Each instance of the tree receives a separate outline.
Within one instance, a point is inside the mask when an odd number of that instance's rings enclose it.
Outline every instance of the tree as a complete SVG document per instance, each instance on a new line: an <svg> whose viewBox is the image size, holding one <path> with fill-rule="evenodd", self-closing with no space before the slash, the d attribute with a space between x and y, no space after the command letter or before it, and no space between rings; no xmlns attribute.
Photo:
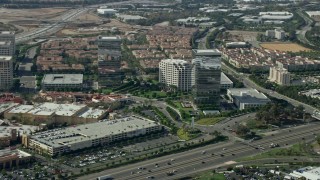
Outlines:
<svg viewBox="0 0 320 180"><path fill-rule="evenodd" d="M236 128L236 133L240 136L246 136L250 131L250 129L248 127L241 124L237 126L239 127Z"/></svg>

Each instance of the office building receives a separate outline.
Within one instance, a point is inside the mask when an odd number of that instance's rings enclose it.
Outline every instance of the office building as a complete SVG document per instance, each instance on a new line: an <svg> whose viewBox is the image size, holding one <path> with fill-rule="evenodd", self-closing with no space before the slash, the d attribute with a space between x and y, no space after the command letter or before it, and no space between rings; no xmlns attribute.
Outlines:
<svg viewBox="0 0 320 180"><path fill-rule="evenodd" d="M99 49L101 49L116 50L121 51L121 46L122 40L120 36L107 37L105 36L98 36L97 43Z"/></svg>
<svg viewBox="0 0 320 180"><path fill-rule="evenodd" d="M220 89L228 89L233 88L233 82L227 77L229 76L226 76L222 71L221 74L221 78L220 85Z"/></svg>
<svg viewBox="0 0 320 180"><path fill-rule="evenodd" d="M221 70L221 54L220 54L213 57L199 57L192 60L192 89L193 93L194 103L199 104L204 104L219 105L220 92Z"/></svg>
<svg viewBox="0 0 320 180"><path fill-rule="evenodd" d="M275 38L279 40L283 40L285 37L285 31L284 31L280 29L277 29L273 30L267 30L265 34L265 36L272 38Z"/></svg>
<svg viewBox="0 0 320 180"><path fill-rule="evenodd" d="M1 31L0 34L0 42L3 41L5 42L10 41L10 44L13 48L13 52L15 52L15 33L12 31Z"/></svg>
<svg viewBox="0 0 320 180"><path fill-rule="evenodd" d="M0 90L7 90L11 88L13 79L13 67L12 56L0 56Z"/></svg>
<svg viewBox="0 0 320 180"><path fill-rule="evenodd" d="M42 81L42 88L46 90L49 89L65 89L63 88L79 89L83 88L83 74L45 74Z"/></svg>
<svg viewBox="0 0 320 180"><path fill-rule="evenodd" d="M28 137L28 140L24 145L29 148L40 154L47 154L51 156L55 156L59 154L69 153L86 148L104 145L108 145L111 143L120 141L126 139L144 135L162 130L162 126L155 122L148 119L137 116L131 116L123 118L114 120L108 120L71 127L55 129L43 132L40 132Z"/></svg>
<svg viewBox="0 0 320 180"><path fill-rule="evenodd" d="M248 88L232 88L227 90L227 94L228 96L231 100L239 109L239 110L243 110L249 108L253 108L262 106L270 102L270 99L262 93L257 91L256 89Z"/></svg>
<svg viewBox="0 0 320 180"><path fill-rule="evenodd" d="M14 47L10 41L0 41L0 56L13 56L14 54Z"/></svg>
<svg viewBox="0 0 320 180"><path fill-rule="evenodd" d="M270 67L269 76L269 81L274 82L280 85L290 85L290 74L287 69L278 67Z"/></svg>
<svg viewBox="0 0 320 180"><path fill-rule="evenodd" d="M164 84L170 87L170 86L174 86L178 89L182 91L189 91L191 88L191 64L184 60L172 59L168 59L166 60L162 60L159 64L159 82Z"/></svg>
<svg viewBox="0 0 320 180"><path fill-rule="evenodd" d="M219 56L217 57L221 56L221 52L216 49L193 49L192 51L193 57L214 57Z"/></svg>

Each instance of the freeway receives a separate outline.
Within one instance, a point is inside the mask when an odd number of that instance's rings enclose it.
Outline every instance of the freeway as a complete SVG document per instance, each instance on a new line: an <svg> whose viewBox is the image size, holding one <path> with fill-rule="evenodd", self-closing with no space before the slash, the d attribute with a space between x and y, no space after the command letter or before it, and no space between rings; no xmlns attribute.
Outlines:
<svg viewBox="0 0 320 180"><path fill-rule="evenodd" d="M235 163L234 160L239 158L262 153L266 151L271 143L278 143L281 147L288 146L295 144L300 141L307 141L313 139L320 129L319 122L292 128L290 131L288 129L280 130L274 135L265 136L263 139L251 142L250 141L240 142L224 142L216 144L213 144L187 151L175 154L165 156L137 163L123 166L103 171L103 172L87 175L79 178L80 180L95 179L96 177L108 174L117 179L144 179L147 177L153 177L156 179L175 179L192 175L199 172L216 168L222 166ZM168 171L175 171L173 176L167 176Z"/></svg>
<svg viewBox="0 0 320 180"><path fill-rule="evenodd" d="M249 78L246 74L240 73L239 73L222 62L222 66L230 72L231 72L238 77L240 77L242 80L245 86L248 87L256 89L261 92L266 94L270 96L278 99L282 99L287 101L293 105L296 106L302 105L305 109L306 112L312 114L315 110L319 110L318 109L309 105L298 101L290 98L288 97L271 90L266 89L256 84L251 80Z"/></svg>
<svg viewBox="0 0 320 180"><path fill-rule="evenodd" d="M60 30L64 27L66 23L74 19L82 14L88 10L88 8L81 8L77 9L73 9L68 11L62 15L60 16L59 21L44 27L35 29L35 30L29 32L18 34L17 34L16 38L16 42L17 44L20 43L31 40L31 39L46 35L49 35L55 33Z"/></svg>
<svg viewBox="0 0 320 180"><path fill-rule="evenodd" d="M297 37L299 41L305 44L309 44L309 45L313 46L315 45L311 43L306 37L306 32L310 30L311 30L311 26L313 22L313 20L308 17L308 16L303 13L301 9L296 12L303 18L306 23L306 25L300 30L296 30L296 34L298 35Z"/></svg>

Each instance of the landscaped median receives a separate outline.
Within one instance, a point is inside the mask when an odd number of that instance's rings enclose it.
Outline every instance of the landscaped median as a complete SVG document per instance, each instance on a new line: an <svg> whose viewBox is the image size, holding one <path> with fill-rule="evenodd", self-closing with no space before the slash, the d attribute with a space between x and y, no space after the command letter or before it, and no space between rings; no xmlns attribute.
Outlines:
<svg viewBox="0 0 320 180"><path fill-rule="evenodd" d="M210 118L203 118L199 120L196 121L196 124L203 125L213 125L225 119L227 117L212 117Z"/></svg>

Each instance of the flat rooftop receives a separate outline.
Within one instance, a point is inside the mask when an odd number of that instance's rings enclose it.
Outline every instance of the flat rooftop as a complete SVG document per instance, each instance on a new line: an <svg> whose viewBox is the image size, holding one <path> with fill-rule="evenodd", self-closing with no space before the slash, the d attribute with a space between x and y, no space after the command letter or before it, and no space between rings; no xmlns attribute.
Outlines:
<svg viewBox="0 0 320 180"><path fill-rule="evenodd" d="M20 105L18 106L17 106L13 108L8 112L10 113L26 113L34 108L34 106L32 105Z"/></svg>
<svg viewBox="0 0 320 180"><path fill-rule="evenodd" d="M220 58L215 58L203 56L204 57L197 57L193 59L192 60L192 64L196 64L200 65L201 68L209 69L210 68L215 68L217 69L221 68L221 58L219 57Z"/></svg>
<svg viewBox="0 0 320 180"><path fill-rule="evenodd" d="M51 85L58 84L82 84L83 82L83 74L45 74L44 79L43 77L42 83L47 84L53 84Z"/></svg>
<svg viewBox="0 0 320 180"><path fill-rule="evenodd" d="M0 106L0 113L4 113L3 112L8 110L20 104L18 103L1 103Z"/></svg>
<svg viewBox="0 0 320 180"><path fill-rule="evenodd" d="M14 154L18 155L19 158L27 157L31 157L32 155L23 151L16 149L12 150L10 148L6 149L0 150L0 158L3 157L9 156Z"/></svg>
<svg viewBox="0 0 320 180"><path fill-rule="evenodd" d="M16 129L18 134L19 131L20 135L21 135L25 133L25 134L29 135L39 129L39 127L38 126L24 125L11 125L9 126L0 126L0 137L11 136L11 131L12 129Z"/></svg>
<svg viewBox="0 0 320 180"><path fill-rule="evenodd" d="M0 56L0 61L8 61L12 60L12 56Z"/></svg>
<svg viewBox="0 0 320 180"><path fill-rule="evenodd" d="M53 114L54 112L56 115L65 116L71 116L83 108L87 106L85 105L66 104L47 103L43 103L42 105L36 106L31 110L28 113L35 115L44 115L44 116Z"/></svg>
<svg viewBox="0 0 320 180"><path fill-rule="evenodd" d="M262 103L260 104L266 103L270 101L269 98L262 93L256 90L257 89L247 88L231 88L227 90L231 93L231 95L232 97L237 99L240 103Z"/></svg>
<svg viewBox="0 0 320 180"><path fill-rule="evenodd" d="M91 108L89 109L80 115L79 116L79 117L84 118L98 118L104 114L106 113L106 111L101 109L95 109Z"/></svg>
<svg viewBox="0 0 320 180"><path fill-rule="evenodd" d="M221 73L221 80L220 84L233 84L233 83L222 71Z"/></svg>
<svg viewBox="0 0 320 180"><path fill-rule="evenodd" d="M121 37L119 36L99 36L98 39L100 40L104 40L117 41L121 41Z"/></svg>
<svg viewBox="0 0 320 180"><path fill-rule="evenodd" d="M197 56L221 56L221 52L217 49L194 49L192 50L194 55Z"/></svg>
<svg viewBox="0 0 320 180"><path fill-rule="evenodd" d="M11 44L11 41L0 41L0 45L5 46L7 46Z"/></svg>
<svg viewBox="0 0 320 180"><path fill-rule="evenodd" d="M0 35L6 35L10 34L14 35L16 33L13 31L0 31Z"/></svg>
<svg viewBox="0 0 320 180"><path fill-rule="evenodd" d="M53 147L58 147L75 144L94 139L96 139L126 132L130 132L151 127L155 127L159 125L155 122L138 116L132 116L114 120L106 120L94 123L90 123L81 125L64 128L55 129L43 132L37 133L30 138L47 145Z"/></svg>

